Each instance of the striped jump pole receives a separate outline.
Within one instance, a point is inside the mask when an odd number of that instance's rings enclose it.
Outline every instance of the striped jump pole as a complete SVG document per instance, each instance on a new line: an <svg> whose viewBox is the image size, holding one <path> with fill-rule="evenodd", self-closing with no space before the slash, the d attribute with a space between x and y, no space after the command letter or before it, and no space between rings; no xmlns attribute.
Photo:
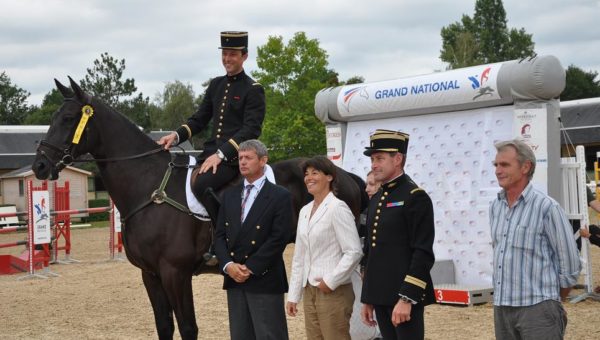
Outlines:
<svg viewBox="0 0 600 340"><path fill-rule="evenodd" d="M64 214L71 214L90 213L94 213L109 212L111 209L111 207L98 207L96 208L76 209L57 211L51 211L50 213L51 215Z"/></svg>
<svg viewBox="0 0 600 340"><path fill-rule="evenodd" d="M11 217L15 217L28 215L28 212L26 211L22 212L16 212L4 213L0 213L0 218Z"/></svg>
<svg viewBox="0 0 600 340"><path fill-rule="evenodd" d="M8 243L0 244L0 248L5 248L17 246L24 245L28 244L26 240L20 240L22 241L17 241L10 243Z"/></svg>
<svg viewBox="0 0 600 340"><path fill-rule="evenodd" d="M9 233L17 231L27 230L29 228L26 226L19 226L15 227L8 227L0 228L0 234L7 233Z"/></svg>

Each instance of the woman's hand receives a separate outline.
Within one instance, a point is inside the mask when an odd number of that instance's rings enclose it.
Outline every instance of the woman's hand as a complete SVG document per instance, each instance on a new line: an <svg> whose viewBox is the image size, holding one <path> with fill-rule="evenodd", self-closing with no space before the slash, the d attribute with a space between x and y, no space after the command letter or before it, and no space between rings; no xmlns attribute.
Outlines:
<svg viewBox="0 0 600 340"><path fill-rule="evenodd" d="M323 280L320 280L318 285L317 288L322 292L326 294L332 293L334 291L332 290L331 290Z"/></svg>
<svg viewBox="0 0 600 340"><path fill-rule="evenodd" d="M288 301L286 304L286 311L289 316L295 317L297 314L297 303L291 302Z"/></svg>

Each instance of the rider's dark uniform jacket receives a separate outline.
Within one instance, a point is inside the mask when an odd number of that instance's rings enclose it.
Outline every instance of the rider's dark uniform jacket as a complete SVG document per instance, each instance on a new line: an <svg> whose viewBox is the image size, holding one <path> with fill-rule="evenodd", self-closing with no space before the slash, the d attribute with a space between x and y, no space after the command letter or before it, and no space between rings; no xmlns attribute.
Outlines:
<svg viewBox="0 0 600 340"><path fill-rule="evenodd" d="M435 260L433 251L434 231L434 222L432 202L426 192L420 188L406 175L402 175L390 182L383 184L381 188L370 200L367 216L367 236L365 240L364 256L362 264L366 266L361 301L372 305L393 306L397 303L400 294L420 304L427 305L435 302L433 287L430 272Z"/></svg>
<svg viewBox="0 0 600 340"><path fill-rule="evenodd" d="M212 119L213 123L211 135L205 142L200 158L205 159L220 149L228 162L237 161L239 144L244 141L259 138L265 114L265 97L263 87L248 76L243 71L234 76L223 76L212 79L206 91L203 99L197 111L188 119L187 123L176 130L179 137L179 143L183 142L202 130Z"/></svg>

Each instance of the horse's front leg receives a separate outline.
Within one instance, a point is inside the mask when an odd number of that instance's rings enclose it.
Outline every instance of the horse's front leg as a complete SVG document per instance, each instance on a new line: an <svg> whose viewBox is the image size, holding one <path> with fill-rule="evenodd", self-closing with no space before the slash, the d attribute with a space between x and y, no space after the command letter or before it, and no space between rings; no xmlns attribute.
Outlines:
<svg viewBox="0 0 600 340"><path fill-rule="evenodd" d="M167 264L159 268L163 286L167 294L176 317L179 330L182 340L193 340L197 339L198 331L195 314L192 285L192 275L191 270L183 270L180 268Z"/></svg>
<svg viewBox="0 0 600 340"><path fill-rule="evenodd" d="M144 285L146 288L154 313L156 327L158 334L160 340L169 340L173 339L174 328L174 324L172 311L173 309L169 301L168 295L163 288L161 279L155 275L142 271L142 276Z"/></svg>

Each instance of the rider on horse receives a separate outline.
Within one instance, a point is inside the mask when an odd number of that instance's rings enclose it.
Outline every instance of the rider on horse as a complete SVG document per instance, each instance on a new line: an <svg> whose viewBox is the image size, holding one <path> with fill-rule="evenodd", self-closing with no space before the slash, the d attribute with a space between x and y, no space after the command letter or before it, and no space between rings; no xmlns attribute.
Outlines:
<svg viewBox="0 0 600 340"><path fill-rule="evenodd" d="M227 74L211 80L197 111L188 119L186 123L170 134L161 138L158 143L169 149L171 145L182 143L203 130L212 119L213 124L211 136L204 142L203 150L198 159L201 164L199 172L193 184L192 190L194 194L206 209L214 225L218 214L219 202L213 193L238 177L239 173L238 162L238 145L246 140L255 139L260 136L265 113L265 97L263 87L244 72L243 65L248 56L248 32L221 32L222 62Z"/></svg>

